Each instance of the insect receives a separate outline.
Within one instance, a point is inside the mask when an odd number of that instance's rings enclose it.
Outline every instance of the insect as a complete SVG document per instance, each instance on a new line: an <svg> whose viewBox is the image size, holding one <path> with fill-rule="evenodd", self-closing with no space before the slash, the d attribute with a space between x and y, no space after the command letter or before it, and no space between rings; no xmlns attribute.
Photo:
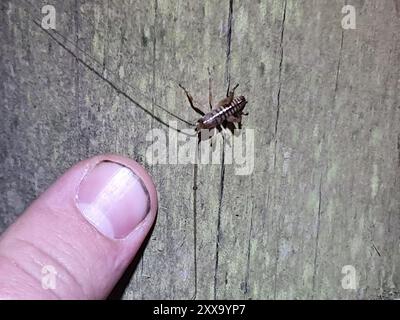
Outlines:
<svg viewBox="0 0 400 320"><path fill-rule="evenodd" d="M238 123L238 128L241 129L242 115L249 115L243 111L247 103L247 101L244 96L235 97L235 91L239 85L235 85L231 91L228 86L228 88L226 97L218 102L214 108L212 104L211 77L209 80L209 102L210 112L205 113L194 105L194 101L193 98L186 88L179 84L179 87L183 89L191 107L196 112L202 116L197 121L195 130L196 130L198 137L198 143L203 140L206 140L212 137L215 129L217 129L220 133L223 129L227 129L233 133L236 128L234 123ZM212 133L205 137L202 133L203 129L208 129L208 132Z"/></svg>
<svg viewBox="0 0 400 320"><path fill-rule="evenodd" d="M204 138L204 128L213 134L216 128L220 133L223 129L228 129L233 133L236 128L234 123L238 123L239 130L241 126L242 115L249 115L243 111L247 101L243 95L235 98L234 94L235 90L238 86L238 84L230 91L228 86L227 96L218 103L214 109L212 105L211 76L209 79L209 101L210 111L206 114L198 108L194 106L193 98L183 86L178 84L185 92L191 106L196 112L202 116L195 124L189 122L154 102L153 98L148 97L137 89L125 81L120 79L118 80L131 89L140 96L151 102L154 106L188 125L194 126L198 136L198 143L204 139L212 138L212 135ZM119 88L114 81L105 76L83 59L78 59L78 61L110 85L118 92L160 123L171 129L184 133L176 128L170 127L165 121L148 110L135 100L126 92ZM65 43L71 44L96 64L101 66L103 70L107 70L107 73L120 75L115 71L109 70L105 68L103 63L94 58L66 37L55 31L53 32L63 39ZM42 28L52 39L68 52L75 57L78 55L72 50L61 42L50 32L46 29ZM34 18L33 21L37 26L42 27ZM33 16L28 13L31 17Z"/></svg>

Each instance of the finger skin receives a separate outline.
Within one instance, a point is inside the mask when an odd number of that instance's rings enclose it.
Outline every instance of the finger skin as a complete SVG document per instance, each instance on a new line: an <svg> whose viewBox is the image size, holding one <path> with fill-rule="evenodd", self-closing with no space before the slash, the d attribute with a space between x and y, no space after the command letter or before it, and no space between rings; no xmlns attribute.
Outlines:
<svg viewBox="0 0 400 320"><path fill-rule="evenodd" d="M36 200L31 205L17 221L0 236L0 299L101 299L106 298L140 247L155 221L157 209L157 193L154 185L148 173L136 161L115 155L101 155L80 162L70 169ZM142 180L150 195L150 209L147 215L125 239L111 239L106 237L99 232L83 217L76 204L76 196L79 185L86 173L103 161L112 161L123 165L131 169ZM43 266L53 266L57 273L55 289L43 289Z"/></svg>

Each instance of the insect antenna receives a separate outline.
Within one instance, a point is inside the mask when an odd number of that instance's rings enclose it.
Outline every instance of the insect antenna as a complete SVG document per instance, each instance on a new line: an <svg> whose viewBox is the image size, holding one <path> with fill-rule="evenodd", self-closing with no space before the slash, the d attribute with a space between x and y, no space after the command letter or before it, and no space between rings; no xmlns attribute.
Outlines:
<svg viewBox="0 0 400 320"><path fill-rule="evenodd" d="M168 124L139 103L136 101L124 91L120 88L112 81L103 74L105 70L106 72L112 74L117 75L117 72L104 67L103 63L102 63L88 53L66 37L56 30L50 29L52 32L43 28L39 22L35 19L36 17L32 14L25 8L21 8L32 18L32 22L36 25L65 50L73 56L83 65L88 69L94 73L104 81L108 83L111 87L126 98L133 103L147 114L152 117L161 124L173 129ZM57 39L54 35L55 34L62 38L66 42L67 42L103 69L104 71L100 72L90 65L69 48ZM186 120L175 114L158 104L152 101L152 104L157 108L180 121L192 127L196 125ZM127 82L121 79L117 79L122 83L133 90L137 94L143 97L147 100L151 100L145 95L131 85ZM26 0L22 0L32 7L34 5L27 0Z"/></svg>

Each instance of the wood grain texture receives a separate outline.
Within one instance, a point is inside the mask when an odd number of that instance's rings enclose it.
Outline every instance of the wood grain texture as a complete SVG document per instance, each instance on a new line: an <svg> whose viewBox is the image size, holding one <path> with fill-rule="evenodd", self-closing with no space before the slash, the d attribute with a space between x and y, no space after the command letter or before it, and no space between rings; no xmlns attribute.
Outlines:
<svg viewBox="0 0 400 320"><path fill-rule="evenodd" d="M367 299L400 297L400 100L400 6L397 0L355 0L351 3L356 9L356 30L344 30L341 26L343 1L286 1L270 0L248 1L185 1L83 0L53 1L57 12L56 31L40 29L41 8L47 1L16 0L1 2L0 45L1 50L0 207L0 231L4 230L56 177L77 161L99 153L118 153L136 159L150 171L158 188L160 203L157 222L139 263L129 276L130 282L123 295L124 299L309 299ZM221 165L151 165L145 159L150 142L145 139L151 129L168 130L161 122L177 121L180 128L186 127L158 106L193 122L196 117L177 83L185 85L198 101L207 109L208 67L212 72L214 100L224 97L228 83L241 83L238 92L249 100L244 126L255 130L255 158L253 174L246 176L235 175L235 167L221 158ZM357 290L342 289L342 267L346 265L354 265L358 281Z"/></svg>

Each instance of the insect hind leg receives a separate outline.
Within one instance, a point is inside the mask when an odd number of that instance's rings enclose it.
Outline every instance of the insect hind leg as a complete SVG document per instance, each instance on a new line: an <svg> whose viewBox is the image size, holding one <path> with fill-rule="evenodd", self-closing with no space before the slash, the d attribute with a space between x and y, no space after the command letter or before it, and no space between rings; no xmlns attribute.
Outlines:
<svg viewBox="0 0 400 320"><path fill-rule="evenodd" d="M230 82L228 82L227 95L227 97L231 97L233 98L235 90L238 88L239 84L237 84L232 88L234 89L230 90Z"/></svg>
<svg viewBox="0 0 400 320"><path fill-rule="evenodd" d="M179 86L179 87L183 89L186 95L190 105L193 110L202 116L206 115L205 114L203 111L196 107L195 107L194 103L193 98L187 90L188 89L184 88L180 83Z"/></svg>

